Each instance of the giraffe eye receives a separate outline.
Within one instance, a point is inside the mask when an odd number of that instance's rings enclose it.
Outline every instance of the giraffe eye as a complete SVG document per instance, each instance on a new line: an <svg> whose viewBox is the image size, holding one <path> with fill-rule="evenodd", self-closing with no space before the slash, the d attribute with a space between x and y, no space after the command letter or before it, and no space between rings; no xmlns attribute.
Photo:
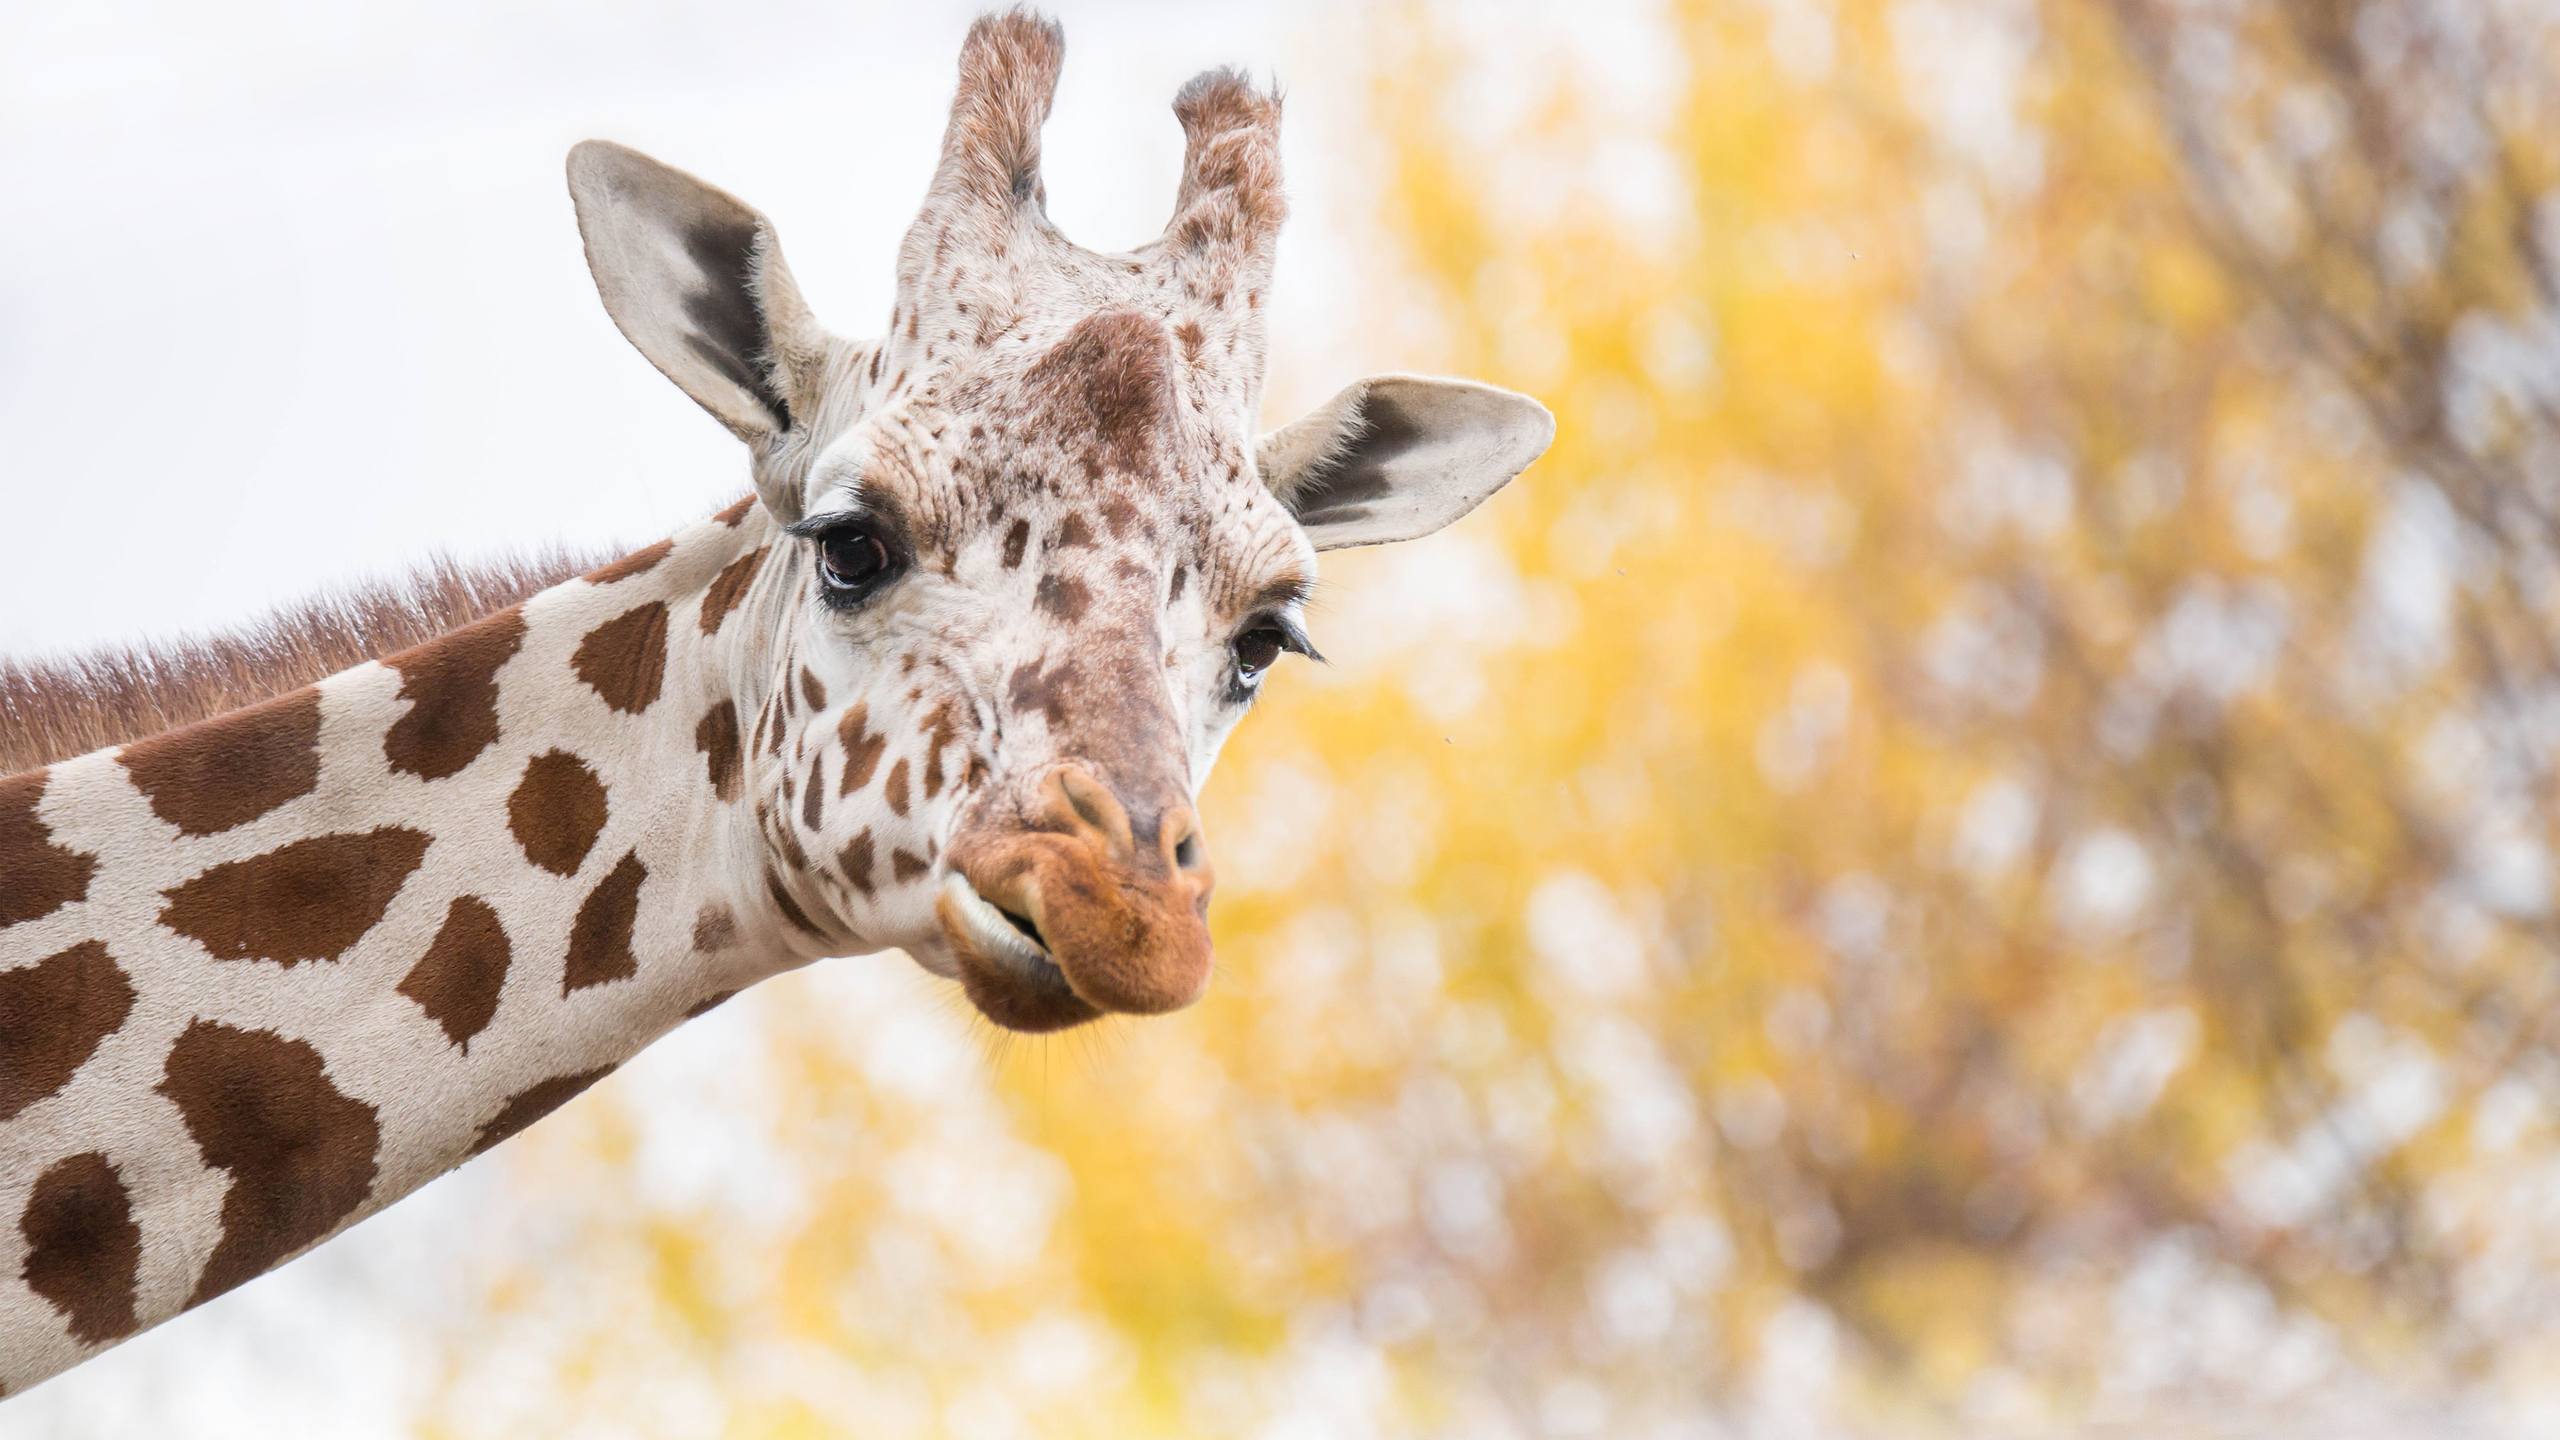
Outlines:
<svg viewBox="0 0 2560 1440"><path fill-rule="evenodd" d="M1296 621L1285 614L1267 614L1249 622L1230 642L1231 669L1226 687L1229 704L1248 704L1257 690L1263 675L1283 652L1302 654L1321 662L1322 658Z"/></svg>
<svg viewBox="0 0 2560 1440"><path fill-rule="evenodd" d="M1250 684L1273 664L1288 646L1288 636L1277 627L1265 626L1246 631L1234 641L1233 652L1239 678Z"/></svg>
<svg viewBox="0 0 2560 1440"><path fill-rule="evenodd" d="M833 526L817 536L820 575L831 603L846 604L865 599L895 576L900 568L895 551L880 533L868 523L854 522Z"/></svg>

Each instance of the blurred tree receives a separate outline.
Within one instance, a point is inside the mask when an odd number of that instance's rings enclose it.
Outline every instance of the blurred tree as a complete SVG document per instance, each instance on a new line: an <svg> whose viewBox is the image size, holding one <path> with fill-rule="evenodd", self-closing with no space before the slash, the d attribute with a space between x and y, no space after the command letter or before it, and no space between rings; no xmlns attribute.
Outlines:
<svg viewBox="0 0 2560 1440"><path fill-rule="evenodd" d="M1405 261L1375 289L1381 347L1540 393L1561 416L1556 452L1497 505L1428 546L1331 566L1334 671L1292 671L1241 734L1207 801L1222 846L1221 980L1195 1015L982 1055L958 1013L885 964L839 965L750 997L515 1148L524 1213L493 1241L489 1308L456 1333L436 1433L1662 1435L1880 1425L2039 1433L2082 1415L2207 1430L2256 1414L2297 1427L2548 1414L2560 1313L2535 1279L2560 1260L2551 798L2560 726L2560 17L2528 3L2231 4L2213 0L1726 0L1535 44L1473 7L1422 8L1367 23L1379 220Z"/></svg>

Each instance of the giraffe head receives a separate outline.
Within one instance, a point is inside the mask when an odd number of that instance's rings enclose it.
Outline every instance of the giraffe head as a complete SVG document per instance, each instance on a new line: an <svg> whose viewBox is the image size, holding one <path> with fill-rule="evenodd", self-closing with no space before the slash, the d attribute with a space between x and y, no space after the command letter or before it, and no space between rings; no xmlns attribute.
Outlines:
<svg viewBox="0 0 2560 1440"><path fill-rule="evenodd" d="M1030 1031L1186 1005L1207 983L1212 865L1193 801L1213 758L1283 653L1314 654L1300 619L1320 550L1419 537L1468 512L1544 451L1553 421L1534 400L1467 382L1390 375L1354 384L1308 417L1257 437L1273 247L1282 218L1278 101L1227 70L1196 77L1173 102L1188 141L1175 212L1163 236L1127 254L1096 254L1066 240L1046 218L1038 148L1064 49L1056 26L1016 10L972 26L934 181L901 247L890 331L875 341L840 340L812 319L765 217L723 192L621 147L592 141L571 152L568 174L591 267L610 315L640 352L749 446L756 498L782 530L764 562L738 579L749 639L738 661L742 803L755 809L772 898L817 953L899 946L964 989L997 1024Z"/></svg>

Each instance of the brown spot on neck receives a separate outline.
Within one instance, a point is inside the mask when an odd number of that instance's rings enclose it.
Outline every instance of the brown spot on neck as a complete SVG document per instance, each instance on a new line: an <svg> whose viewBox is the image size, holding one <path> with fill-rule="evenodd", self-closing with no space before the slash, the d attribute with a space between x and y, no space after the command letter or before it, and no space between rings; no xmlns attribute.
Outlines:
<svg viewBox="0 0 2560 1440"><path fill-rule="evenodd" d="M0 928L42 917L65 905L84 900L97 862L93 857L55 845L50 830L35 812L48 784L48 772L39 771L0 780Z"/></svg>
<svg viewBox="0 0 2560 1440"><path fill-rule="evenodd" d="M8 1121L34 1103L59 1091L129 1016L135 997L133 985L102 943L91 940L52 955L33 965L0 972L0 1122Z"/></svg>
<svg viewBox="0 0 2560 1440"><path fill-rule="evenodd" d="M258 1275L329 1233L369 1197L375 1175L380 1123L374 1107L345 1095L329 1078L322 1058L312 1045L273 1034L198 1019L172 1044L158 1089L175 1104L206 1165L230 1174L222 1210L223 1231L187 1303L196 1306Z"/></svg>
<svg viewBox="0 0 2560 1440"><path fill-rule="evenodd" d="M499 738L496 673L518 652L526 631L520 610L509 609L442 639L392 656L383 663L404 678L399 697L412 702L411 707L384 735L384 753L392 767L432 781L456 774Z"/></svg>
<svg viewBox="0 0 2560 1440"><path fill-rule="evenodd" d="M769 547L760 547L723 568L706 589L700 607L697 627L705 635L716 634L745 597L756 574L770 551Z"/></svg>
<svg viewBox="0 0 2560 1440"><path fill-rule="evenodd" d="M706 954L721 951L734 944L737 938L737 921L734 913L726 904L710 903L698 910L691 938L693 950Z"/></svg>
<svg viewBox="0 0 2560 1440"><path fill-rule="evenodd" d="M865 827L845 846L838 859L839 867L849 884L867 899L874 894L875 843L871 831Z"/></svg>
<svg viewBox="0 0 2560 1440"><path fill-rule="evenodd" d="M28 1249L19 1275L29 1290L60 1312L72 1337L84 1345L100 1345L129 1335L136 1327L136 1287L142 1242L128 1193L114 1166L102 1152L91 1151L58 1160L37 1178L18 1223Z"/></svg>
<svg viewBox="0 0 2560 1440"><path fill-rule="evenodd" d="M597 627L581 641L571 661L574 672L612 708L632 715L646 711L661 694L667 661L668 611L664 603L651 600Z"/></svg>
<svg viewBox="0 0 2560 1440"><path fill-rule="evenodd" d="M160 923L200 944L218 960L262 960L289 967L305 961L335 961L377 924L427 851L428 836L402 827L310 837L256 857L216 866L165 892Z"/></svg>
<svg viewBox="0 0 2560 1440"><path fill-rule="evenodd" d="M611 1065L542 1081L510 1098L480 1129L468 1153L475 1157L546 1117L612 1072Z"/></svg>
<svg viewBox="0 0 2560 1440"><path fill-rule="evenodd" d="M555 749L531 759L507 804L509 827L528 859L541 868L563 877L575 874L604 828L609 816L607 791L589 764L574 755Z"/></svg>
<svg viewBox="0 0 2560 1440"><path fill-rule="evenodd" d="M768 893L776 907L793 927L820 941L828 941L831 937L808 914L792 896L779 875L767 868L765 877ZM805 867L805 855L794 864Z"/></svg>
<svg viewBox="0 0 2560 1440"><path fill-rule="evenodd" d="M316 788L319 777L320 698L316 690L307 689L230 714L134 743L124 748L118 758L157 815L188 835L210 835L247 823Z"/></svg>
<svg viewBox="0 0 2560 1440"><path fill-rule="evenodd" d="M450 1042L468 1054L468 1042L493 1019L510 966L512 948L496 910L475 896L456 897L429 948L396 988L440 1026Z"/></svg>
<svg viewBox="0 0 2560 1440"><path fill-rule="evenodd" d="M641 889L648 875L635 852L626 854L583 901L574 917L561 994L630 977L637 973L638 962L632 946Z"/></svg>
<svg viewBox="0 0 2560 1440"><path fill-rule="evenodd" d="M674 548L672 539L661 539L653 544L590 572L585 578L591 583L602 585L615 583L645 573L654 568L670 554Z"/></svg>
<svg viewBox="0 0 2560 1440"><path fill-rule="evenodd" d="M740 790L743 759L736 707L733 701L724 698L708 710L696 727L695 738L697 747L704 757L707 778L718 799L735 800Z"/></svg>

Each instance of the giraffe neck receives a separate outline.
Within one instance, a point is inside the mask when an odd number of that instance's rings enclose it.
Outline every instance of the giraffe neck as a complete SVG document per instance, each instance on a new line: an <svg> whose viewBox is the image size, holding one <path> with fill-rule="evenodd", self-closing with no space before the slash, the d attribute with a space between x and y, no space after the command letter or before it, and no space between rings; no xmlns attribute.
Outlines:
<svg viewBox="0 0 2560 1440"><path fill-rule="evenodd" d="M537 1120L682 1020L821 947L779 917L741 785L744 718L760 705L751 612L773 526L760 508L744 507L418 648L215 720L0 781L0 1394L27 1384L262 1273Z"/></svg>

